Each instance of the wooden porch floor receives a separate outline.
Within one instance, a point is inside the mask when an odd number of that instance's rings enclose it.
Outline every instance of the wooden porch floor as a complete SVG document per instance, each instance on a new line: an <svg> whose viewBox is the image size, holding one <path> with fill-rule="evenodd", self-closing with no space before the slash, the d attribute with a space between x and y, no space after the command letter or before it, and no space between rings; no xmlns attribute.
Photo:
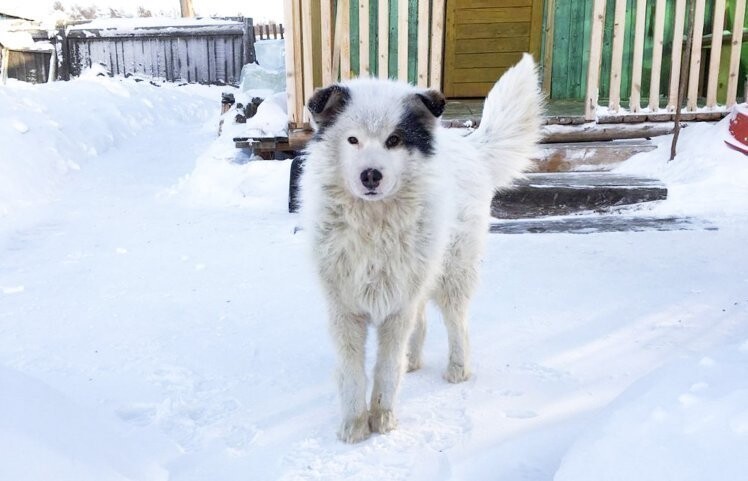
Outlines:
<svg viewBox="0 0 748 481"><path fill-rule="evenodd" d="M464 127L466 122L472 122L473 125L477 125L482 114L484 99L456 99L452 100L448 100L442 119L443 123L455 127ZM554 100L548 102L546 106L545 119L545 124L579 124L584 123L584 101Z"/></svg>

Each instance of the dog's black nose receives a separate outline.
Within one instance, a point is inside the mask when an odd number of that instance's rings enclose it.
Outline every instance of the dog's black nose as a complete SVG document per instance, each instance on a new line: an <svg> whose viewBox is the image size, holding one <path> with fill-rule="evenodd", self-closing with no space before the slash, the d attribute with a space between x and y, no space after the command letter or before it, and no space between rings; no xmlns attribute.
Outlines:
<svg viewBox="0 0 748 481"><path fill-rule="evenodd" d="M363 185L367 188L371 190L375 189L379 184L383 176L379 170L373 169L366 169L361 173L360 178Z"/></svg>

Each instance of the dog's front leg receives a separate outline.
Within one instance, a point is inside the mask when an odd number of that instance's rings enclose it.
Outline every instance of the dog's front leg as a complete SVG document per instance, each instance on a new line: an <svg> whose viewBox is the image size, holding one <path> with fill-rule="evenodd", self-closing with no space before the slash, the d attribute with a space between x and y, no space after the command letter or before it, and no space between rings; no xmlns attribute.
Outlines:
<svg viewBox="0 0 748 481"><path fill-rule="evenodd" d="M394 429L397 424L393 411L393 405L406 364L406 348L414 319L414 312L406 311L388 317L378 328L378 350L371 401L369 420L371 430L380 433L385 433Z"/></svg>
<svg viewBox="0 0 748 481"><path fill-rule="evenodd" d="M334 312L331 316L331 331L338 353L337 379L343 419L338 432L338 439L348 443L354 443L366 439L370 433L366 400L365 346L367 331L366 321L360 317Z"/></svg>

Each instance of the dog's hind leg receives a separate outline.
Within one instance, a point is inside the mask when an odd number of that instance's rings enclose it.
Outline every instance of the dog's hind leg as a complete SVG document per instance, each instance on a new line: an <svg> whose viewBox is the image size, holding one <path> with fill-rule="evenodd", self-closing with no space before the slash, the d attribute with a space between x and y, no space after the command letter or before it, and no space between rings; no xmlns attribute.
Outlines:
<svg viewBox="0 0 748 481"><path fill-rule="evenodd" d="M393 430L397 424L393 411L393 405L406 363L406 349L414 318L415 312L410 311L396 314L387 318L378 328L378 348L377 359L374 372L374 380L371 401L369 423L372 431L383 433Z"/></svg>
<svg viewBox="0 0 748 481"><path fill-rule="evenodd" d="M337 378L343 419L338 432L338 439L348 443L355 443L367 438L370 433L366 397L365 348L367 329L366 320L357 317L338 313L331 313L331 333L338 352L338 363Z"/></svg>
<svg viewBox="0 0 748 481"><path fill-rule="evenodd" d="M419 306L416 316L413 331L410 337L407 359L408 363L407 370L410 372L420 369L422 366L422 351L427 328L425 314L425 300Z"/></svg>
<svg viewBox="0 0 748 481"><path fill-rule="evenodd" d="M453 269L441 281L434 298L442 313L447 330L449 346L449 359L447 368L443 375L444 379L452 383L458 383L467 380L470 376L470 359L468 325L468 317L469 303L476 281L477 273L469 262L470 267Z"/></svg>

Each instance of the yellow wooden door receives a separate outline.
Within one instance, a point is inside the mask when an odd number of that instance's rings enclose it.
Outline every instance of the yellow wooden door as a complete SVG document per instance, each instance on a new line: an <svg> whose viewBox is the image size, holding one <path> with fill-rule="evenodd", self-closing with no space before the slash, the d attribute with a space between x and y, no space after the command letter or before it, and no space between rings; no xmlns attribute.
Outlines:
<svg viewBox="0 0 748 481"><path fill-rule="evenodd" d="M485 97L496 80L512 65L518 60L523 52L532 52L537 62L539 58L542 35L543 0L447 0L444 70L444 92L447 97L454 98Z"/></svg>

